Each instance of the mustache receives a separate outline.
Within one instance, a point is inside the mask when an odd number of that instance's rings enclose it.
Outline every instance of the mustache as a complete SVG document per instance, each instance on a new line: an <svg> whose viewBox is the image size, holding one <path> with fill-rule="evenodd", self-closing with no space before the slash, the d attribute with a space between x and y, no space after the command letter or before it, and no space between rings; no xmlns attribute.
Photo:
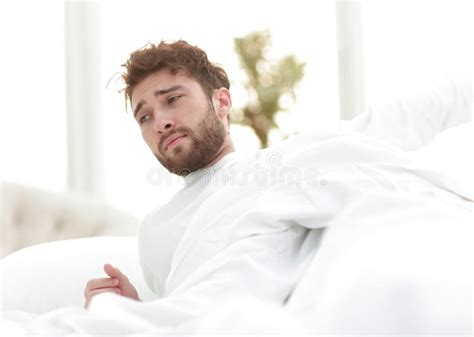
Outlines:
<svg viewBox="0 0 474 337"><path fill-rule="evenodd" d="M158 146L158 150L162 149L166 141L175 134L179 133L189 135L187 136L191 136L192 135L192 131L189 129L184 127L180 127L172 130L165 136L160 139Z"/></svg>

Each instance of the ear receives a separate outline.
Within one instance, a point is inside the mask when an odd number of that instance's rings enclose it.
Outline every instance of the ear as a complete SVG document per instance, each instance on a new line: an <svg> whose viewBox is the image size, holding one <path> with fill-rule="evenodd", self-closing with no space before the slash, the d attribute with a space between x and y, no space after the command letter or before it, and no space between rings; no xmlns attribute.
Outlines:
<svg viewBox="0 0 474 337"><path fill-rule="evenodd" d="M227 119L227 116L230 114L232 106L232 102L230 93L228 89L224 87L221 88L216 90L215 90L213 94L213 103L217 113L220 118L224 118Z"/></svg>

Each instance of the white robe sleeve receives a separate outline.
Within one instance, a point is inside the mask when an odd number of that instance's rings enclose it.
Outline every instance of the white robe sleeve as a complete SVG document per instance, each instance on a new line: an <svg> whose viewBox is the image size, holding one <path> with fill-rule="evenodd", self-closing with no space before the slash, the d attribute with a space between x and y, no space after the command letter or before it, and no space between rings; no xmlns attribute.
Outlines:
<svg viewBox="0 0 474 337"><path fill-rule="evenodd" d="M297 185L291 187L269 189L264 193L244 212L227 222L220 219L213 225L212 215L206 219L207 229L185 239L176 252L173 266L167 281L165 297L148 303L132 303L128 300L110 294L100 295L92 301L90 312L100 314L106 313L112 318L116 315L115 310L132 315L153 327L151 331L161 333L181 331L208 312L234 299L253 298L278 304L283 304L301 275L303 269L318 242L321 232L311 232L300 224L315 216L314 205ZM232 210L239 210L239 205L233 204ZM247 204L242 201L242 208ZM196 223L203 223L202 218Z"/></svg>

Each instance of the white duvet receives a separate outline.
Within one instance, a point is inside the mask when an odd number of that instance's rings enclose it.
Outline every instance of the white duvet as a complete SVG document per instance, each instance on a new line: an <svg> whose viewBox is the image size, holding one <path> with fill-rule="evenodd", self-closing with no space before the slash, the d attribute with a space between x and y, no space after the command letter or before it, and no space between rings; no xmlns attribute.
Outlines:
<svg viewBox="0 0 474 337"><path fill-rule="evenodd" d="M199 255L184 254L183 265L192 266L193 272L173 286L178 290L165 298L145 303L141 303L110 294L99 295L94 299L88 312L80 308L63 308L40 316L21 312L3 312L1 329L4 335L35 333L44 334L76 334L213 333L315 333L470 333L471 304L470 273L466 268L469 264L472 229L472 193L460 178L437 172L436 167L427 168L400 150L362 135L334 132L320 133L304 132L279 145L262 151L252 165L267 164L278 154L278 167L299 168L305 177L290 186L278 183L266 189L259 199L252 220L259 227L267 214L271 214L273 221L278 222L279 212L269 213L268 204L273 211L294 206L288 189L301 189L314 207L299 215L302 224L318 235L325 231L309 269L285 306L239 289L239 284L252 284L252 274L239 275L234 267L213 268L212 262L201 260ZM230 261L243 255L248 247L236 244L235 249L226 249L222 257ZM269 293L270 284L260 284L255 279L253 293ZM251 259L245 263L254 264L254 268L267 268L264 261ZM193 249L193 239L180 247L184 251ZM232 275L231 282L222 287L220 280ZM227 226L220 223L207 223L206 226ZM199 228L192 228L196 237L201 235ZM215 210L200 209L204 214ZM416 319L407 319L408 315L416 315ZM215 264L226 262L215 258ZM229 192L224 187L222 197ZM184 269L175 272L183 275Z"/></svg>

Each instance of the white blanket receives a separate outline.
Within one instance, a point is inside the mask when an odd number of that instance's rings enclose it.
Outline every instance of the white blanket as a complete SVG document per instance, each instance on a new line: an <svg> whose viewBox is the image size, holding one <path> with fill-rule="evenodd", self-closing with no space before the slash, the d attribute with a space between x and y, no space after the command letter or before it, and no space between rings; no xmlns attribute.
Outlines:
<svg viewBox="0 0 474 337"><path fill-rule="evenodd" d="M271 215L272 221L278 222L279 212L268 213L265 208L272 204L272 210L291 207L291 188L301 190L314 206L307 214L299 214L299 223L316 231L326 228L322 243L311 268L314 286L296 290L286 307L249 295L253 292L269 293L272 284L258 284L251 274L237 274L239 266L232 266L233 257L239 262L249 246L238 244L232 249L232 242L213 260L193 260L194 254L183 254L183 265L192 266L193 272L187 277L178 277L174 292L165 298L146 303L141 303L110 294L99 295L94 299L88 312L80 308L67 308L37 316L16 312L3 313L2 328L12 333L57 333L106 334L229 332L297 332L316 331L325 333L363 331L365 326L341 325L337 317L346 320L349 313L364 312L361 301L351 302L353 311L340 311L341 306L334 305L332 286L341 287L327 282L334 275L340 275L339 262L350 275L351 253L368 258L354 248L354 242L365 242L366 238L375 237L371 244L379 244L381 252L386 245L396 250L391 255L396 262L397 249L403 250L404 242L397 246L390 245L390 237L380 234L394 229L398 223L408 233L413 227L418 241L421 233L428 235L431 227L438 233L430 246L438 244L452 250L448 256L463 262L470 249L465 240L459 242L454 239L470 237L472 222L472 204L461 183L433 170L421 168L402 152L383 143L360 135L341 133L315 133L305 132L263 152L253 164L253 168L270 167L281 173L285 168L300 171L302 179L293 179L267 186L256 204L255 218L248 218L256 223L270 220L258 218L263 214ZM454 309L459 316L442 327L464 333L467 320L466 301L445 301L446 310ZM446 318L441 314L426 314L420 326L408 326L402 322L404 328L418 332L437 328L433 320ZM265 268L265 260L244 261L257 269ZM254 284L252 291L238 289L240 284ZM459 276L461 267L448 270L449 275ZM190 242L181 251L192 250L194 242L188 238ZM223 187L222 198L234 187ZM466 291L465 283L458 282L460 292ZM211 208L201 210L202 214L216 212ZM444 238L438 234L443 227L447 230ZM206 223L207 228L226 224ZM199 228L195 228L195 239L201 234ZM248 243L258 244L258 235ZM387 327L399 328L397 321ZM231 278L223 287L220 281ZM213 263L220 264L224 268L216 268ZM410 261L405 256L401 261ZM402 273L402 278L411 275ZM333 312L325 312L329 307ZM420 300L421 305L427 302Z"/></svg>

